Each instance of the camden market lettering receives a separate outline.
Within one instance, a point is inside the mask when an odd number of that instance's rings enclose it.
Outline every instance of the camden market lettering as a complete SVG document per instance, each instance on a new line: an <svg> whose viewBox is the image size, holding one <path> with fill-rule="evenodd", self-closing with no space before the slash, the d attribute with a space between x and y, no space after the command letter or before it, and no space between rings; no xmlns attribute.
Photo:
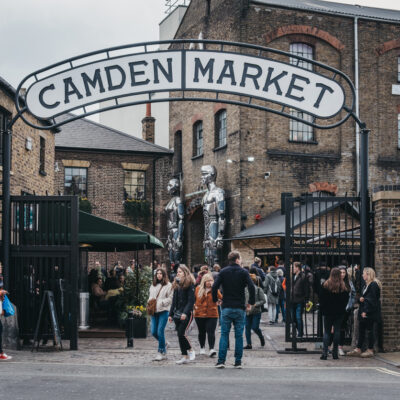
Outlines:
<svg viewBox="0 0 400 400"><path fill-rule="evenodd" d="M206 51L190 51L184 50L148 53L115 58L75 67L35 82L28 89L26 99L29 110L38 118L51 118L84 106L111 99L148 93L178 91L204 91L248 96L295 108L320 118L331 118L341 110L345 102L344 89L334 80L314 72L285 63L263 58L233 53Z"/></svg>

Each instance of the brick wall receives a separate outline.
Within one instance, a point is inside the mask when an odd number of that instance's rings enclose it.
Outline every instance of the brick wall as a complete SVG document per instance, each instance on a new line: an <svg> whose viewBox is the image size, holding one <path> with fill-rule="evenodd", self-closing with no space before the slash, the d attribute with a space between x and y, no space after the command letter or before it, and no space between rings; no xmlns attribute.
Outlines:
<svg viewBox="0 0 400 400"><path fill-rule="evenodd" d="M32 194L35 193L38 195L53 194L54 186L54 134L47 130L37 130L25 124L23 120L19 119L14 125L12 129L11 180L11 185L10 189L12 195L20 195L21 191ZM13 99L2 91L0 91L0 107L8 111L14 117L16 113ZM40 158L40 137L45 138L45 174L39 174ZM32 142L32 150L27 150L25 144L28 137ZM38 121L28 114L24 115L33 123L38 124ZM0 191L3 189L0 184Z"/></svg>
<svg viewBox="0 0 400 400"><path fill-rule="evenodd" d="M92 205L92 213L97 216L122 224L134 227L133 222L125 215L123 203L124 171L122 163L133 163L140 164L142 168L146 168L146 193L145 197L151 206L151 215L147 223L141 223L135 227L153 234L153 207L155 211L154 226L154 234L159 238L166 238L163 210L168 200L166 192L167 182L171 174L171 162L170 157L163 157L155 161L155 182L153 178L153 160L155 159L152 155L124 154L100 152L73 152L56 149L56 160L60 170L55 175L55 191L63 194L64 188L64 163L68 164L68 161L84 161L88 166L88 175L87 196ZM126 253L108 254L108 266L120 260L125 266L131 258L135 258L134 253ZM142 251L139 255L139 261L143 264L149 264L152 259L152 251ZM96 254L91 256L89 262L93 263L95 259L99 259L104 265L105 261L105 255ZM155 257L161 260L165 259L167 254L162 250L155 250ZM155 202L153 202L153 188L155 184Z"/></svg>
<svg viewBox="0 0 400 400"><path fill-rule="evenodd" d="M294 143L289 141L289 120L269 113L248 108L224 105L227 111L227 146L219 150L214 149L214 125L215 105L205 102L170 102L170 148L174 148L174 138L177 130L182 130L183 164L183 186L184 196L200 189L200 167L205 164L214 164L218 170L217 184L225 190L229 216L227 222L226 237L231 236L254 223L253 215L259 214L263 217L280 208L280 192L291 192L296 196L307 191L308 185L315 181L324 181L338 185L338 195L356 195L356 148L355 125L351 120L337 128L329 130L315 130L315 143ZM204 39L215 39L245 42L288 51L291 42L307 43L314 48L314 59L339 69L354 81L354 35L352 18L275 7L238 1L216 0L211 2L211 12L209 18L205 14L205 2L201 0L192 0L175 38L197 38L202 31ZM360 116L371 130L369 158L371 187L383 182L390 184L400 183L400 152L397 147L397 116L400 98L391 94L391 85L397 82L397 43L386 43L398 38L398 25L359 20L360 74ZM200 116L203 121L204 156L192 159L193 137L193 118ZM248 156L256 157L254 163L246 162ZM225 163L228 158L241 162L231 164ZM264 179L264 172L270 172L270 179ZM186 247L200 244L185 242Z"/></svg>
<svg viewBox="0 0 400 400"><path fill-rule="evenodd" d="M382 281L382 294L381 292L384 339L384 348L388 350L400 349L400 185L392 186L381 187L376 190L373 196L375 216L375 266L378 279Z"/></svg>

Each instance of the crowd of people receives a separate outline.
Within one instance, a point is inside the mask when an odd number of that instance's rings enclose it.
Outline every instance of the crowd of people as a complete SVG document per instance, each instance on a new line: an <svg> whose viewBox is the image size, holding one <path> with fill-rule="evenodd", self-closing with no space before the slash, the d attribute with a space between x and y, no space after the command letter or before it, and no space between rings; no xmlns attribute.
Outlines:
<svg viewBox="0 0 400 400"><path fill-rule="evenodd" d="M380 319L380 282L376 279L374 269L364 268L361 280L363 286L360 296L356 295L355 282L358 268L348 267L344 261L337 267L331 268L321 263L313 270L303 263L293 262L288 276L283 261L279 260L273 265L265 269L261 266L261 261L257 256L250 267L243 267L239 252L231 252L228 257L228 266L222 268L217 264L211 269L206 265L195 266L193 273L183 264L178 267L176 273L168 276L164 269L157 269L155 279L150 290L150 299L154 299L163 286L162 296L157 297L157 312L152 318L152 334L159 342L158 354L155 360L162 360L166 358L167 347L164 334L167 319L166 314L169 307L168 320L174 322L182 356L176 363L185 364L196 359L195 350L187 335L192 320L196 322L201 356L206 354L206 339L208 343L208 354L211 358L217 355L215 347L215 332L219 322L221 329L217 367L225 367L226 355L229 344L229 333L233 324L235 337L235 366L240 369L243 349L249 350L253 348L252 339L252 331L259 337L261 347L265 346L265 338L260 326L262 312L267 311L270 325L276 324L281 314L281 322L285 322L288 312L294 325L295 332L298 338L304 338L305 312L317 311L321 314L323 323L323 349L321 359L326 360L330 352L334 360L345 355L343 348L347 332L358 332L357 347L346 354L350 356L372 357L376 340L374 326ZM291 280L291 293L287 294L287 275ZM290 309L286 310L287 298L290 294ZM243 348L243 331L245 335L247 345ZM368 331L368 344L364 345L366 333ZM356 305L358 307L355 320L353 316Z"/></svg>
<svg viewBox="0 0 400 400"><path fill-rule="evenodd" d="M235 368L240 368L244 348L249 351L253 348L252 331L259 337L261 347L265 346L265 338L260 326L262 312L267 311L270 325L277 324L280 315L284 323L289 315L295 333L299 339L304 336L305 311L318 311L323 319L323 347L321 359L326 360L331 352L333 360L345 355L343 347L349 331L357 335L357 346L347 356L373 357L377 327L381 322L380 298L381 284L372 268L364 268L361 276L357 268L349 267L344 260L338 267L331 268L321 263L312 270L305 263L293 262L287 274L283 260L278 260L266 269L262 267L260 258L256 257L250 267L243 266L239 251L232 251L228 256L228 265L222 269L217 263L211 269L206 265L195 266L193 273L183 263L168 273L165 264L154 263L154 276L149 291L149 302L155 302L154 312L151 316L151 333L158 342L158 350L154 361L161 361L167 358L168 343L165 339L165 329L168 321L174 323L182 356L176 363L185 364L195 360L196 356L194 347L188 337L188 332L193 320L198 329L199 355L218 356L216 367L224 369L229 346L229 334L233 324L235 341L234 352ZM133 259L125 269L118 261L111 270L107 271L97 262L89 274L89 289L98 307L110 311L114 300L124 289L125 277L140 267ZM0 360L11 359L2 350L2 325L0 320ZM6 293L4 289L0 266L0 303ZM217 353L216 347L216 329L219 324L221 332ZM361 283L359 293L356 293L356 282ZM243 346L243 332L246 339L246 347ZM285 309L288 303L291 309Z"/></svg>

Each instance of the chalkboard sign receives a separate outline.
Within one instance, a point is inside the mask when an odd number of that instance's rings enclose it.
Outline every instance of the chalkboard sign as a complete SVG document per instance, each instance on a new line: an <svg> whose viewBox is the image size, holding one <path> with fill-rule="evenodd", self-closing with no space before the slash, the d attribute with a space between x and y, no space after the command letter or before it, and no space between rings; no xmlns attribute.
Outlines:
<svg viewBox="0 0 400 400"><path fill-rule="evenodd" d="M42 301L39 314L35 331L32 349L32 352L37 342L37 350L38 350L40 341L40 337L39 337L41 325L42 326L42 322L44 315L44 310L46 306L46 299L47 301L47 310L49 314L52 329L53 333L53 340L55 347L57 344L62 351L62 346L61 335L57 317L55 305L54 295L52 291L45 291Z"/></svg>

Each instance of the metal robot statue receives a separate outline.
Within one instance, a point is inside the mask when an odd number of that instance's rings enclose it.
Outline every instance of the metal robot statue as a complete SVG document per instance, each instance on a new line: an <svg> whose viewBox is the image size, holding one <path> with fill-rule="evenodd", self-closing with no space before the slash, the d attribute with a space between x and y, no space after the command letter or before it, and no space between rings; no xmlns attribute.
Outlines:
<svg viewBox="0 0 400 400"><path fill-rule="evenodd" d="M184 206L179 195L180 189L180 185L179 180L174 178L169 181L167 188L168 192L172 197L165 209L167 216L167 246L171 265L175 270L180 263L182 255L184 222Z"/></svg>
<svg viewBox="0 0 400 400"><path fill-rule="evenodd" d="M217 171L215 167L210 165L201 166L202 183L206 185L208 189L202 200L204 220L204 226L205 230L204 237L204 245L206 262L211 267L217 262L219 262L218 249L221 249L223 245L222 241L225 230L225 194L223 190L216 186Z"/></svg>

